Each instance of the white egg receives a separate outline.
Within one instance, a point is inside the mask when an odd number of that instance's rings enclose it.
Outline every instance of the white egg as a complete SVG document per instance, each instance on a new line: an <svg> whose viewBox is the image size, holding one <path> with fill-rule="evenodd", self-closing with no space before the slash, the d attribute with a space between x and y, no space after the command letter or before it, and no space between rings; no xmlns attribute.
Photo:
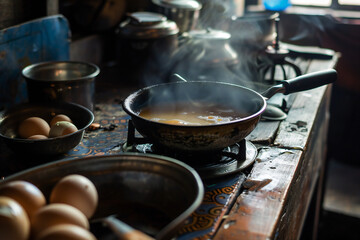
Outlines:
<svg viewBox="0 0 360 240"><path fill-rule="evenodd" d="M73 123L66 121L58 121L50 128L49 137L57 137L62 136L73 133L79 130L77 128Z"/></svg>

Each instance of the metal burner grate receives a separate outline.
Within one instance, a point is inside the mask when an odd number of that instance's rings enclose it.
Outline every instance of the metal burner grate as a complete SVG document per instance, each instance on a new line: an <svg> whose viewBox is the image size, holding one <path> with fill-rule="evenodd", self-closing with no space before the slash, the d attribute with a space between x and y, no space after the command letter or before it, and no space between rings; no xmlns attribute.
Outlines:
<svg viewBox="0 0 360 240"><path fill-rule="evenodd" d="M244 170L254 163L257 155L257 149L250 141L244 140L231 146L226 147L220 151L208 153L201 153L203 154L188 152L175 152L171 150L159 147L151 143L148 139L140 137L135 137L135 129L130 119L129 121L128 128L128 138L126 143L122 147L123 152L131 152L148 153L162 155L174 158L184 162L195 169L203 179L207 179L224 176Z"/></svg>
<svg viewBox="0 0 360 240"><path fill-rule="evenodd" d="M289 55L289 50L283 47L280 47L279 40L279 24L280 18L275 18L276 37L274 42L272 46L268 46L263 55L259 56L258 61L258 69L261 75L262 82L272 85L276 84L281 81L286 80L289 78L287 75L285 67L289 67L292 71L293 70L296 76L300 76L302 73L299 67L289 59L287 58ZM276 70L280 68L283 75L281 79L275 79L276 75L277 77Z"/></svg>

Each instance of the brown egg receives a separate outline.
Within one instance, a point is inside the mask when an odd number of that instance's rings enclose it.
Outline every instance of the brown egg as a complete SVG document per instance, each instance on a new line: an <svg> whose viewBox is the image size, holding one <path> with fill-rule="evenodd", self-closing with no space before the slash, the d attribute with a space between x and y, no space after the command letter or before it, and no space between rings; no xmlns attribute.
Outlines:
<svg viewBox="0 0 360 240"><path fill-rule="evenodd" d="M46 139L49 137L42 135L33 135L27 138L28 139L36 140L39 139Z"/></svg>
<svg viewBox="0 0 360 240"><path fill-rule="evenodd" d="M73 174L65 177L60 180L54 187L50 195L50 203L65 203L73 206L77 208L81 211L89 218L93 215L97 207L98 201L98 194L95 186L89 179L81 175Z"/></svg>
<svg viewBox="0 0 360 240"><path fill-rule="evenodd" d="M57 137L66 135L78 131L77 127L72 123L71 122L63 121L58 121L52 126L49 133L49 137Z"/></svg>
<svg viewBox="0 0 360 240"><path fill-rule="evenodd" d="M0 196L6 196L11 198L18 202L25 210L29 217L32 217L35 212L40 208L46 204L46 200L42 192L33 184L26 181L19 180L15 181L11 181L0 187Z"/></svg>
<svg viewBox="0 0 360 240"><path fill-rule="evenodd" d="M75 225L67 224L59 224L61 225L56 225L47 229L40 233L38 237L34 240L96 240L96 238L91 232L80 227Z"/></svg>
<svg viewBox="0 0 360 240"><path fill-rule="evenodd" d="M48 123L43 119L38 117L30 117L21 122L18 129L18 133L21 138L25 138L25 139L33 135L42 135L47 136L49 135L50 127Z"/></svg>
<svg viewBox="0 0 360 240"><path fill-rule="evenodd" d="M76 208L66 204L55 203L53 204L49 204L43 207L36 212L31 219L31 228L32 234L35 238L41 232L50 227L61 224L73 224L85 229L89 229L89 223L86 217L81 211Z"/></svg>
<svg viewBox="0 0 360 240"><path fill-rule="evenodd" d="M0 239L13 240L24 240L28 239L30 232L30 224L29 219L24 209L14 200L8 197L2 196L0 198Z"/></svg>
<svg viewBox="0 0 360 240"><path fill-rule="evenodd" d="M66 115L62 114L57 114L59 115L55 115L50 122L50 127L51 127L56 123L60 121L64 121L71 122L73 121Z"/></svg>

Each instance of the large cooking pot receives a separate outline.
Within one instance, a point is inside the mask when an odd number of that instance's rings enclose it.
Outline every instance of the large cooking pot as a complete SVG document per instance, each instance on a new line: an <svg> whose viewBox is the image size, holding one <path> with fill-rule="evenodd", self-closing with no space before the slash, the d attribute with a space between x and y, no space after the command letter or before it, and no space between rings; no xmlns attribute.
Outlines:
<svg viewBox="0 0 360 240"><path fill-rule="evenodd" d="M169 60L178 46L178 37L179 29L174 21L167 19L167 17L161 14L152 12L135 12L128 15L127 19L120 23L116 31L117 37L117 59L122 68L124 69L128 78L129 79L142 85L147 85L159 83L152 79L159 81L166 76L167 71L169 71Z"/></svg>
<svg viewBox="0 0 360 240"><path fill-rule="evenodd" d="M150 139L155 145L179 151L189 151L193 152L212 151L219 150L243 140L249 134L253 131L266 107L266 98L269 98L276 93L288 94L313 88L334 82L337 78L337 74L335 70L329 70L303 75L270 88L262 95L250 89L240 86L228 83L203 81L169 83L150 86L139 90L129 95L123 102L123 108L131 117L134 126L141 135ZM150 120L139 116L140 111L145 108L158 106L164 103L173 104L175 108L176 105L185 103L190 109L193 105L197 107L201 106L205 107L223 105L243 114L243 118L224 123L207 125L177 125Z"/></svg>

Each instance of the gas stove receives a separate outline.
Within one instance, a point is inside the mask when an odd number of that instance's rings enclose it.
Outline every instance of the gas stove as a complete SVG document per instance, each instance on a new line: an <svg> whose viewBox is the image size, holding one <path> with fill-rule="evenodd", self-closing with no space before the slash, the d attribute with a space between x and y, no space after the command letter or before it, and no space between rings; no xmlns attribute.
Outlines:
<svg viewBox="0 0 360 240"><path fill-rule="evenodd" d="M180 152L154 145L149 139L139 136L130 119L128 122L128 130L127 141L122 146L122 151L127 152L131 152L148 153L161 155L171 157L184 162L195 169L198 172L202 179L211 179L237 173L247 168L253 164L257 155L257 147L249 141L245 139L231 146L225 147L224 149L214 152L204 153Z"/></svg>
<svg viewBox="0 0 360 240"><path fill-rule="evenodd" d="M275 38L272 44L268 46L265 50L260 53L257 59L258 69L260 73L261 79L265 84L273 85L290 78L287 72L292 71L291 75L292 74L299 77L302 73L301 69L289 58L291 52L287 48L280 44L279 35L279 21L280 21L279 17L275 19ZM282 70L279 74L275 74L278 69Z"/></svg>

